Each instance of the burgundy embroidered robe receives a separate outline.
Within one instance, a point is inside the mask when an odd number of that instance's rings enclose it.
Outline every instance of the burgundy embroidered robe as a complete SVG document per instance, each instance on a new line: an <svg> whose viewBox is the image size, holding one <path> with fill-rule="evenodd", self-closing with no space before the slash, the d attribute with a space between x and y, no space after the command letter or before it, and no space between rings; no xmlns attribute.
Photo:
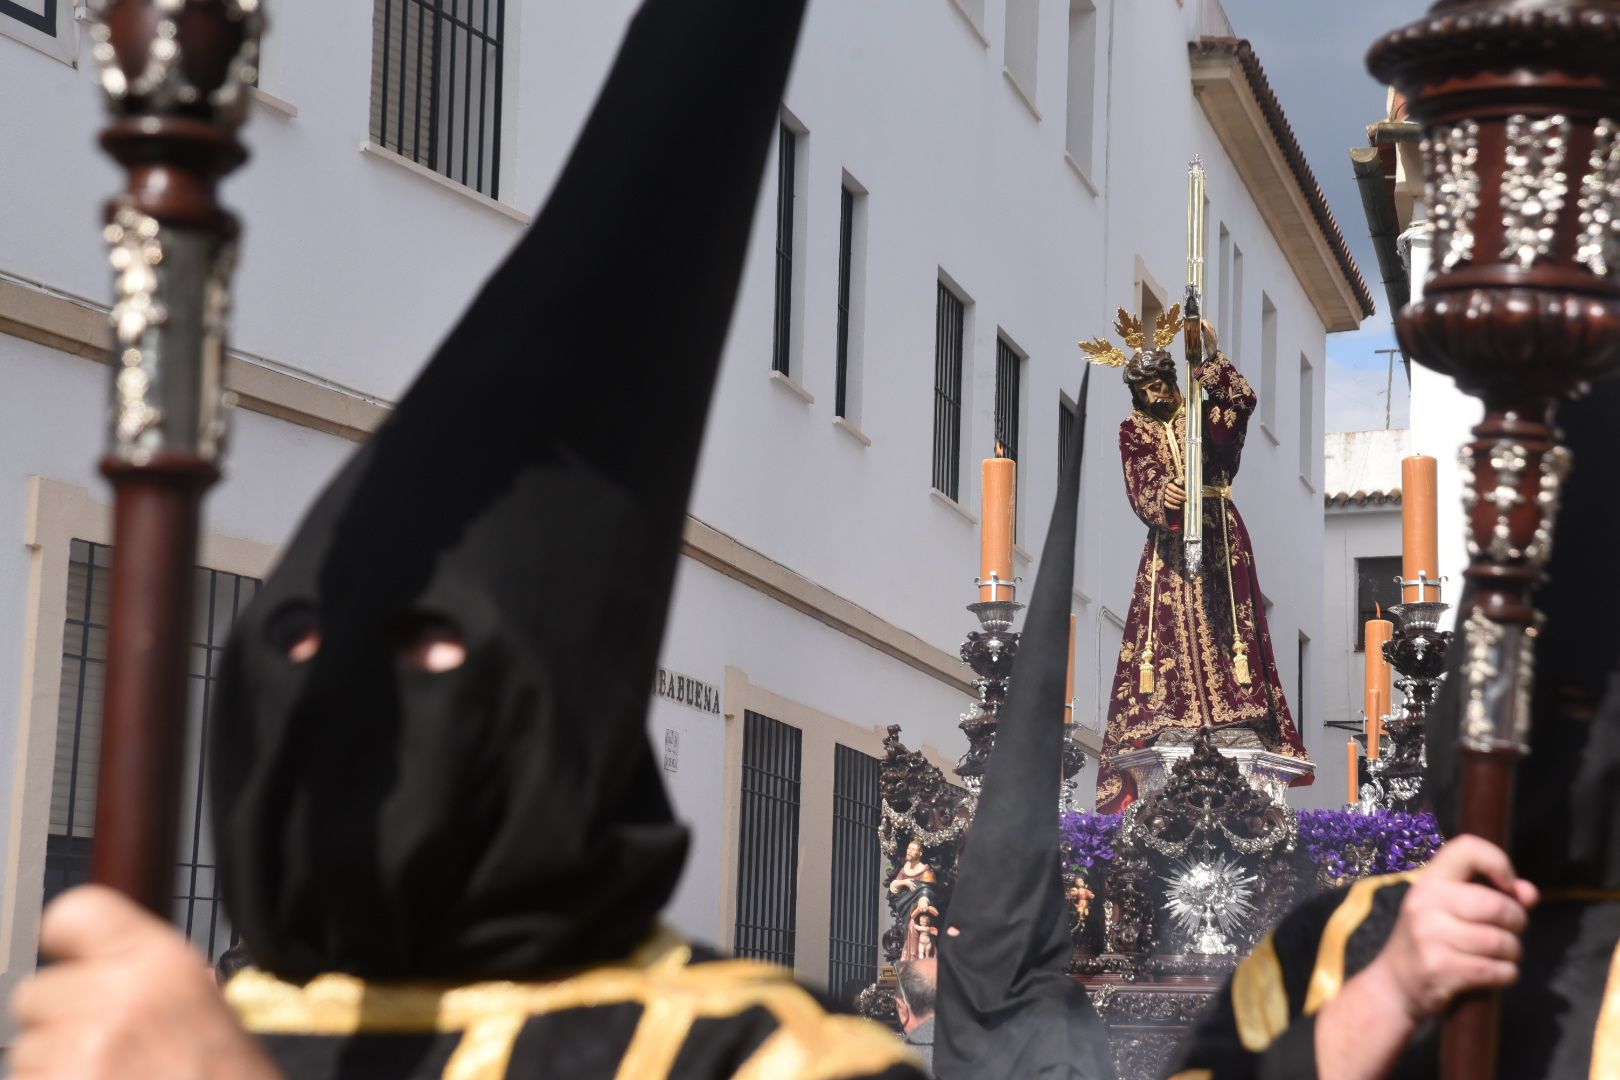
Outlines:
<svg viewBox="0 0 1620 1080"><path fill-rule="evenodd" d="M1203 502L1203 567L1195 577L1187 574L1180 511L1165 513L1165 487L1181 476L1179 453L1185 445L1185 410L1168 424L1138 409L1120 425L1120 444L1127 496L1149 533L1137 575L1112 690L1095 802L1100 812L1118 812L1136 795L1130 777L1111 767L1115 754L1150 745L1168 729L1195 729L1206 719L1216 728L1248 726L1272 752L1308 759L1277 673L1251 545L1242 517L1229 499L1206 493ZM1224 355L1218 355L1198 375L1204 390L1204 485L1229 486L1239 467L1248 422L1257 400L1251 386ZM1145 694L1138 688L1142 650L1151 643L1155 686ZM1245 644L1250 672L1249 685L1239 684L1232 659L1239 639Z"/></svg>

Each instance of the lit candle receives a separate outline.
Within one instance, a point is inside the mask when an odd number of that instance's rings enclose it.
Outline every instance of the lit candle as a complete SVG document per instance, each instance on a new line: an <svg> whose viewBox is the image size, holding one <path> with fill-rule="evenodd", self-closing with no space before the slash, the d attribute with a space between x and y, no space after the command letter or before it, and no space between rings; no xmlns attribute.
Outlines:
<svg viewBox="0 0 1620 1080"><path fill-rule="evenodd" d="M1070 619L1065 701L1065 714L1064 719L1066 723L1074 723L1074 712L1076 648L1077 616L1071 612Z"/></svg>
<svg viewBox="0 0 1620 1080"><path fill-rule="evenodd" d="M980 601L1014 600L1012 555L1016 481L1016 463L1009 458L995 457L983 461L982 488ZM1004 584L992 590L990 583L993 577Z"/></svg>
<svg viewBox="0 0 1620 1080"><path fill-rule="evenodd" d="M1358 760L1357 747L1354 740L1349 740L1347 744L1347 803L1352 804L1356 803L1359 797L1358 784Z"/></svg>
<svg viewBox="0 0 1620 1080"><path fill-rule="evenodd" d="M1432 456L1414 455L1402 460L1402 491L1403 577L1413 583L1423 576L1431 583L1419 596L1420 588L1415 584L1403 587L1403 601L1440 600L1438 559L1437 508L1437 462Z"/></svg>
<svg viewBox="0 0 1620 1080"><path fill-rule="evenodd" d="M1383 618L1379 617L1366 622L1364 631L1365 641L1364 666L1364 704L1368 742L1368 760L1377 760L1379 756L1379 740L1381 733L1381 718L1390 705L1392 678L1391 667L1384 658L1382 645L1392 637L1393 623Z"/></svg>

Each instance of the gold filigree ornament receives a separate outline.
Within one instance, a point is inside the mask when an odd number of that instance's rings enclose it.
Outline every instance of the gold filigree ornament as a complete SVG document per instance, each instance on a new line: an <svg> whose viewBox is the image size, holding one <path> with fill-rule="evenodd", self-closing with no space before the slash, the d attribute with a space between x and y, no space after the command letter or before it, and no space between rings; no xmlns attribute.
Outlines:
<svg viewBox="0 0 1620 1080"><path fill-rule="evenodd" d="M1166 312L1161 312L1155 319L1154 339L1155 347L1161 350L1170 346L1181 332L1186 322L1181 316L1181 307L1179 302Z"/></svg>
<svg viewBox="0 0 1620 1080"><path fill-rule="evenodd" d="M1091 362L1111 367L1122 367L1128 363L1130 354L1114 345L1104 335L1092 339L1078 341L1078 345ZM1142 319L1121 307L1116 314L1114 329L1132 353L1140 352L1147 346L1148 336ZM1153 346L1157 349L1167 348L1176 338L1184 324L1181 314L1181 308L1178 303L1168 311L1162 312L1156 317L1153 332Z"/></svg>
<svg viewBox="0 0 1620 1080"><path fill-rule="evenodd" d="M1105 337L1100 336L1094 339L1078 341L1078 347L1088 355L1090 362L1112 367L1122 367L1127 363L1128 357L1123 351L1109 342Z"/></svg>

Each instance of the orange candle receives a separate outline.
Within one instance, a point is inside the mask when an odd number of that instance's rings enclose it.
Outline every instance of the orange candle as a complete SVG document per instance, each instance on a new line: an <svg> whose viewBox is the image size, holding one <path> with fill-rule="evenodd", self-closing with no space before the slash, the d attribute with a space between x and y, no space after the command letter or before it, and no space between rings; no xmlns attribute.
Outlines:
<svg viewBox="0 0 1620 1080"><path fill-rule="evenodd" d="M1414 584L1403 588L1403 602L1440 599L1438 557L1437 512L1437 462L1432 456L1414 455L1402 460L1402 492L1403 578L1415 582L1422 574L1433 584L1424 589L1425 595L1419 595L1419 587Z"/></svg>
<svg viewBox="0 0 1620 1080"><path fill-rule="evenodd" d="M980 601L1014 600L1012 553L1016 482L1016 463L1009 458L996 457L983 460L982 489ZM993 577L1005 584L992 590L990 583Z"/></svg>
<svg viewBox="0 0 1620 1080"><path fill-rule="evenodd" d="M1368 742L1368 760L1377 760L1379 753L1378 743L1381 732L1381 718L1388 709L1391 701L1392 669L1383 657L1383 644L1392 637L1393 623L1380 617L1366 622L1365 627L1364 682L1364 704Z"/></svg>
<svg viewBox="0 0 1620 1080"><path fill-rule="evenodd" d="M1358 760L1357 747L1354 740L1349 740L1347 744L1347 803L1355 803L1359 800L1358 782Z"/></svg>
<svg viewBox="0 0 1620 1080"><path fill-rule="evenodd" d="M1077 616L1072 612L1070 618L1064 718L1065 723L1074 723L1074 716L1075 676Z"/></svg>

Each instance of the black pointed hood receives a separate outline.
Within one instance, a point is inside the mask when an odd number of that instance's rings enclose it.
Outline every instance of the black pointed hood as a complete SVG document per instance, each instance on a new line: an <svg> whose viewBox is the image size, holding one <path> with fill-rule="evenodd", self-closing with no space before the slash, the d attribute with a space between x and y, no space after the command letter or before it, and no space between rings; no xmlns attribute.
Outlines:
<svg viewBox="0 0 1620 1080"><path fill-rule="evenodd" d="M960 933L941 939L934 1067L942 1080L992 1080L1037 1077L1103 1078L1113 1076L1105 1029L1082 988L1066 972L1073 950L1061 880L1059 813L1062 725L1086 403L1090 371L1088 364L1079 395L1080 417L1069 459L1061 463L1055 503L1013 670L1010 693L999 718L996 740L945 922Z"/></svg>
<svg viewBox="0 0 1620 1080"><path fill-rule="evenodd" d="M1560 405L1557 420L1573 457L1565 483L1546 582L1534 601L1546 620L1536 645L1531 752L1519 765L1510 851L1518 871L1544 888L1620 888L1620 560L1615 557L1615 538L1620 536L1620 501L1615 498L1613 438L1620 425L1620 381L1609 380L1581 399ZM1448 673L1430 717L1427 734L1428 778L1431 799L1446 835L1454 834L1458 759L1455 740L1466 681L1467 647L1460 629L1448 657Z"/></svg>
<svg viewBox="0 0 1620 1080"><path fill-rule="evenodd" d="M261 967L286 978L335 969L374 978L523 979L627 953L646 936L679 877L687 842L672 813L643 729L693 472L804 0L647 0L632 23L607 82L546 207L474 301L394 412L318 500L231 639L212 728L213 815L228 908ZM433 675L402 660L403 648L446 632L466 644L464 664ZM320 638L314 656L295 663L287 643L311 630Z"/></svg>

